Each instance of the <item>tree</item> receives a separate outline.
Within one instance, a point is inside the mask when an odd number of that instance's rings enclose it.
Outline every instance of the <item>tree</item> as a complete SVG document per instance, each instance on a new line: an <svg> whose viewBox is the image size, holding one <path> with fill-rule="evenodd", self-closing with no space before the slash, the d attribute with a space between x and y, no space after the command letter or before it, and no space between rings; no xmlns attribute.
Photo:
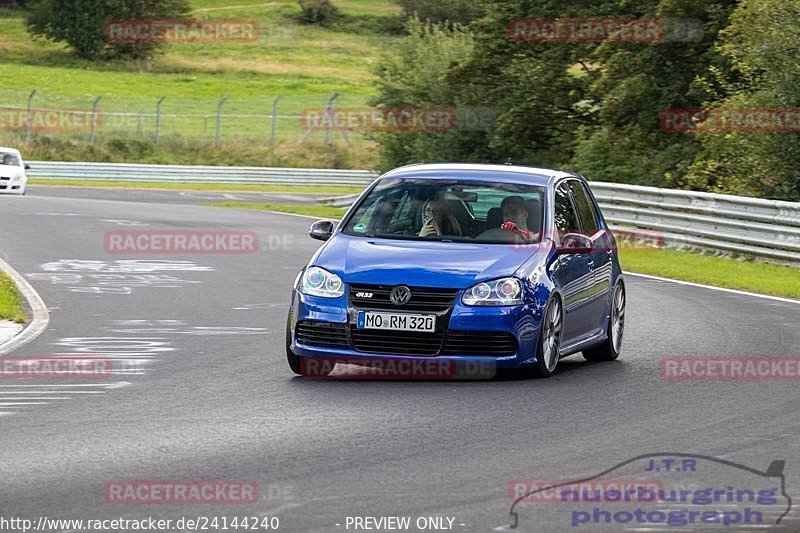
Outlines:
<svg viewBox="0 0 800 533"><path fill-rule="evenodd" d="M732 62L732 72L717 74L721 84L726 88L727 96L707 103L713 109L787 109L794 113L793 126L787 121L785 131L741 132L700 132L695 135L701 144L701 150L690 170L687 180L691 186L702 189L796 201L800 200L800 137L798 134L796 109L800 108L800 71L798 67L798 52L800 48L800 0L743 0L731 17L730 25L722 33L719 51Z"/></svg>
<svg viewBox="0 0 800 533"><path fill-rule="evenodd" d="M594 52L593 61L602 66L600 75L591 86L590 96L597 109L597 127L583 129L576 145L571 165L593 179L666 187L687 186L685 176L699 149L699 142L689 134L662 131L659 119L661 112L670 109L699 108L720 89L710 84L701 82L711 70L726 71L729 66L714 48L718 31L725 26L737 0L649 0L635 4L635 9L621 15L639 18L654 18L665 21L668 28L677 24L694 26L696 33L677 34L660 42L648 43L601 43Z"/></svg>
<svg viewBox="0 0 800 533"><path fill-rule="evenodd" d="M112 56L143 57L152 53L159 43L151 40L134 43L121 43L109 42L104 33L106 22L112 20L160 20L180 18L188 14L191 8L186 0L35 0L30 5L30 11L27 21L28 31L32 34L59 42L66 42L79 56L89 59L95 59L101 56Z"/></svg>
<svg viewBox="0 0 800 533"><path fill-rule="evenodd" d="M453 160L480 160L488 156L482 147L486 146L485 130L479 125L467 124L467 120L480 113L480 109L468 107L469 99L448 78L448 74L469 58L474 45L474 37L467 29L459 25L447 26L421 21L417 18L412 18L407 25L408 36L395 50L393 54L385 57L377 66L379 95L371 101L372 105L387 109L428 110L446 108L455 110L456 120L453 128L442 131L399 131L376 134L376 138L382 146L383 166L388 168L415 162L429 162Z"/></svg>
<svg viewBox="0 0 800 533"><path fill-rule="evenodd" d="M587 6L585 0L486 0L485 15L465 28L455 28L472 42L454 56L440 51L435 42L458 42L441 28L429 35L412 30L392 68L382 70L378 101L463 106L489 105L495 112L496 123L479 132L456 131L446 135L399 135L380 138L390 162L453 160L503 161L509 157L516 163L569 167L597 180L714 191L788 199L800 199L800 136L796 133L679 133L665 130L660 123L661 112L672 109L725 108L785 108L800 109L800 70L797 63L800 46L800 0L599 0ZM664 23L665 35L647 42L524 41L508 36L514 20L529 18L652 19Z"/></svg>
<svg viewBox="0 0 800 533"><path fill-rule="evenodd" d="M338 14L338 10L332 2L331 0L297 0L301 8L303 20L307 22L316 23L327 22Z"/></svg>
<svg viewBox="0 0 800 533"><path fill-rule="evenodd" d="M423 21L438 23L450 23L467 24L479 18L485 14L485 7L482 2L473 0L395 0L402 8L408 18L418 18Z"/></svg>
<svg viewBox="0 0 800 533"><path fill-rule="evenodd" d="M509 158L518 163L558 165L568 161L572 144L581 126L592 123L592 111L586 100L587 92L598 70L583 61L595 46L591 43L518 42L509 35L510 24L517 19L597 16L603 12L604 2L600 0L588 8L582 0L490 0L485 2L486 16L474 22L470 27L474 34L475 43L468 58L450 70L443 81L449 85L453 94L458 94L463 105L489 106L497 119L490 129L478 137L462 133L452 136L452 145L460 146L463 154L479 154L489 161L502 162Z"/></svg>

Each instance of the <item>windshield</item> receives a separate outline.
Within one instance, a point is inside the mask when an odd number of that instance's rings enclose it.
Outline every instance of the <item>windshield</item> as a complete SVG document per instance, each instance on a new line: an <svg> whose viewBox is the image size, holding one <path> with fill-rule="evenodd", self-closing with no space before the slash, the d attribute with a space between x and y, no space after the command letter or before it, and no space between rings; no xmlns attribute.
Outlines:
<svg viewBox="0 0 800 533"><path fill-rule="evenodd" d="M0 164L4 165L21 166L19 157L13 153L0 151Z"/></svg>
<svg viewBox="0 0 800 533"><path fill-rule="evenodd" d="M452 179L390 179L383 179L359 205L342 230L347 235L414 240L454 241L493 244L531 244L541 242L545 189L537 186Z"/></svg>

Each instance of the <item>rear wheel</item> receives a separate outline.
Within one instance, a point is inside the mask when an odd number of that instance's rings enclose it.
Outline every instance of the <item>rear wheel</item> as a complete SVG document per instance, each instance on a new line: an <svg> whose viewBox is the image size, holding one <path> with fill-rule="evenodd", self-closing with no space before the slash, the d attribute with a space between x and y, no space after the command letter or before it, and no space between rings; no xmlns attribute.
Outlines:
<svg viewBox="0 0 800 533"><path fill-rule="evenodd" d="M597 346L583 351L583 355L586 360L593 361L610 361L615 360L619 357L622 345L625 321L626 292L623 284L620 282L616 286L612 303L610 316L607 333L607 339L601 344Z"/></svg>
<svg viewBox="0 0 800 533"><path fill-rule="evenodd" d="M543 378L549 377L555 372L560 356L560 351L563 328L563 319L562 306L560 300L556 297L550 301L543 316L540 333L537 354L537 361L532 370L532 376Z"/></svg>

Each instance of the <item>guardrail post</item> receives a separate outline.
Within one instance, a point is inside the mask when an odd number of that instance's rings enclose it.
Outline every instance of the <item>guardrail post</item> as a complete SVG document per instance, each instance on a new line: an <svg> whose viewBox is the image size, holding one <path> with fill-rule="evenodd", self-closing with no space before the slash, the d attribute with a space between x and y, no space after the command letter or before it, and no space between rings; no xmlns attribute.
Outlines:
<svg viewBox="0 0 800 533"><path fill-rule="evenodd" d="M161 112L161 106L165 98L163 95L157 102L156 107L156 114L155 137L155 144L159 144L160 136Z"/></svg>
<svg viewBox="0 0 800 533"><path fill-rule="evenodd" d="M220 148L221 144L221 126L222 108L224 104L228 97L224 97L219 100L217 108L216 122L215 139L215 144L216 148Z"/></svg>
<svg viewBox="0 0 800 533"><path fill-rule="evenodd" d="M274 99L273 104L270 129L270 142L274 143L276 135L276 126L278 105L279 101L283 98L283 95L279 95Z"/></svg>
<svg viewBox="0 0 800 533"><path fill-rule="evenodd" d="M91 120L90 145L94 146L95 142L95 135L97 114L97 108L101 97L97 97L93 102Z"/></svg>
<svg viewBox="0 0 800 533"><path fill-rule="evenodd" d="M332 121L335 121L334 106L334 101L341 95L338 93L334 93L329 99L326 107L324 111L307 130L303 136L301 142L305 142L312 132L320 125L323 120L325 121L327 143L332 145L332 132L331 134Z"/></svg>
<svg viewBox="0 0 800 533"><path fill-rule="evenodd" d="M31 134L32 106L32 101L37 91L35 89L29 94L27 102L26 125L25 144L27 145L29 142Z"/></svg>

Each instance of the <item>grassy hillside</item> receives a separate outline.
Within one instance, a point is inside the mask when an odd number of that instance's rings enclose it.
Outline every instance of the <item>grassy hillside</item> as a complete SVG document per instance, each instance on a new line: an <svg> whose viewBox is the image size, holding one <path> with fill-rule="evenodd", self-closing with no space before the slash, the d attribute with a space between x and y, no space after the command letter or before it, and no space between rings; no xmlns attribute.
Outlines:
<svg viewBox="0 0 800 533"><path fill-rule="evenodd" d="M257 42L239 43L166 44L155 59L139 62L94 62L78 59L65 46L31 38L25 29L23 12L0 10L3 31L0 35L0 106L24 107L30 91L36 89L34 108L90 110L94 98L100 97L99 107L104 119L96 134L97 146L91 151L84 146L89 132L38 132L27 157L118 159L172 162L216 162L254 164L267 157L280 164L302 163L307 156L317 159L324 133L312 134L309 145L298 145L304 130L298 117L304 110L321 111L332 93L340 93L338 107L364 106L373 92L371 66L398 36L401 20L397 8L388 0L338 0L341 16L326 27L300 22L300 8L295 0L194 0L192 18L256 20L260 34ZM369 163L375 152L367 139L351 134L349 147L338 134L336 150L325 150L332 163ZM217 102L225 96L221 134L226 154L208 154L214 136ZM278 109L277 146L267 148L273 99L283 94ZM156 101L163 96L161 131L163 143L160 147L150 146L154 134ZM124 139L124 146L109 143L114 139Z"/></svg>

